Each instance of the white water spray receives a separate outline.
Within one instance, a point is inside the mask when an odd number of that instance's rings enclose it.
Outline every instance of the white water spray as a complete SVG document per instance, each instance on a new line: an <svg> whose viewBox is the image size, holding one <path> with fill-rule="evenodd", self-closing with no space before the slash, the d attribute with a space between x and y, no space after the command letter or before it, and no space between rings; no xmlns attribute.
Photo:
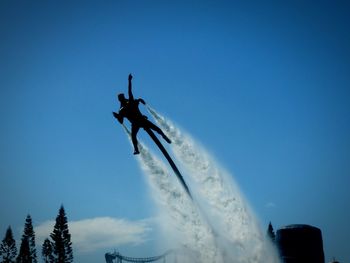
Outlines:
<svg viewBox="0 0 350 263"><path fill-rule="evenodd" d="M145 173L147 181L152 189L151 192L161 211L162 223L163 232L167 239L171 239L172 244L177 250L182 262L206 262L210 263L215 262L221 263L223 260L220 251L219 251L211 228L207 224L194 204L180 184L172 174L169 174L168 168L158 159L141 143L139 143L140 155L139 162L141 167ZM130 133L124 125L125 129L130 136Z"/></svg>
<svg viewBox="0 0 350 263"><path fill-rule="evenodd" d="M149 111L156 120L158 124L173 142L173 150L176 157L188 171L189 174L197 186L201 200L207 204L205 211L211 219L211 223L215 228L217 234L216 239L220 240L221 248L225 262L250 263L263 263L268 262L275 263L279 262L276 251L269 242L265 239L265 235L260 230L258 223L247 202L239 190L231 175L221 168L213 158L189 136L184 134L168 120L156 112L152 109L148 107Z"/></svg>

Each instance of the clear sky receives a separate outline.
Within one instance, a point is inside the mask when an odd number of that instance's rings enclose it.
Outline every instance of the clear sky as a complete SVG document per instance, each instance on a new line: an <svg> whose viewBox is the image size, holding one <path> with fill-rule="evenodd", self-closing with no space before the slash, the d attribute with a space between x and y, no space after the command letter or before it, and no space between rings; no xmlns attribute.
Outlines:
<svg viewBox="0 0 350 263"><path fill-rule="evenodd" d="M153 229L155 213L149 191L124 132L112 117L111 111L119 109L115 94L126 91L128 73L134 73L134 94L180 125L211 151L224 167L231 171L265 228L270 220L275 228L294 223L311 224L322 229L327 262L334 256L341 262L350 262L348 244L350 233L349 189L350 181L350 4L346 1L81 1L0 1L0 201L0 236L2 240L8 225L12 226L15 236L19 241L26 214L31 214L39 237L55 217L61 204L65 206L79 248L75 253L76 262L104 262L103 253L115 248L134 256L160 253L151 244L159 241ZM140 131L140 137L148 143L148 138Z"/></svg>

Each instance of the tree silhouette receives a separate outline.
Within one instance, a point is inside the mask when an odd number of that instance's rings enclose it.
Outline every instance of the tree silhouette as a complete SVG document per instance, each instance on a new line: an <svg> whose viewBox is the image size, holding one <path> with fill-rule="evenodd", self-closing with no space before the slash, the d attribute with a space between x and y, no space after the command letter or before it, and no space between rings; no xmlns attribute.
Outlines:
<svg viewBox="0 0 350 263"><path fill-rule="evenodd" d="M73 254L72 247L71 236L69 233L67 219L63 205L59 208L59 213L57 217L56 216L56 221L53 232L50 235L53 241L53 251L55 259L55 262L60 263L69 263L73 262Z"/></svg>
<svg viewBox="0 0 350 263"><path fill-rule="evenodd" d="M32 261L30 253L30 247L28 237L24 236L23 237L21 243L19 254L16 261L18 263L32 263Z"/></svg>
<svg viewBox="0 0 350 263"><path fill-rule="evenodd" d="M17 250L11 227L9 226L7 230L4 238L0 246L0 255L2 259L1 263L14 263L17 254Z"/></svg>
<svg viewBox="0 0 350 263"><path fill-rule="evenodd" d="M53 249L51 241L47 238L46 238L42 246L42 257L44 262L47 263L54 263Z"/></svg>
<svg viewBox="0 0 350 263"><path fill-rule="evenodd" d="M19 255L17 259L17 261L22 259L20 258L26 258L25 262L24 260L19 262L37 263L37 258L35 244L35 235L32 224L32 220L30 215L27 215L25 222L24 229L22 237L22 241ZM28 251L26 247L23 247L23 251L22 249L22 245L26 246L27 245L28 242ZM28 257L27 258L27 254L23 254L21 253L26 253L28 252Z"/></svg>
<svg viewBox="0 0 350 263"><path fill-rule="evenodd" d="M267 236L269 237L273 244L274 242L275 244L275 235L274 230L272 226L271 221L268 226L267 232Z"/></svg>

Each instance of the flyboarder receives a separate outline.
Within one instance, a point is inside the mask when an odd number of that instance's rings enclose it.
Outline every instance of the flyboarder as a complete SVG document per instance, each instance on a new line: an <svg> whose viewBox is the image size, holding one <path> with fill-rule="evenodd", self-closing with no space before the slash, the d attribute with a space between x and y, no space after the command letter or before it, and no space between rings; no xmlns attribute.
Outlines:
<svg viewBox="0 0 350 263"><path fill-rule="evenodd" d="M128 79L128 99L126 99L124 94L118 94L118 99L120 102L120 108L118 113L114 112L113 111L113 115L122 125L124 118L127 118L131 124L131 135L132 141L134 148L134 154L139 154L138 144L136 135L140 128L142 128L147 132L163 154L169 163L175 174L179 180L187 194L192 200L192 197L188 187L185 182L183 177L165 148L164 147L152 130L156 131L158 133L170 144L171 142L169 138L164 134L162 130L150 121L140 112L139 107L140 102L145 105L145 101L140 98L135 100L132 91L132 76L133 75L129 74Z"/></svg>
<svg viewBox="0 0 350 263"><path fill-rule="evenodd" d="M132 76L133 75L129 74L128 79L128 100L123 93L118 94L118 99L120 102L120 108L118 113L113 112L113 116L122 124L124 118L127 118L131 124L131 133L132 141L134 148L134 153L135 155L140 153L138 147L137 138L136 136L140 128L151 129L155 131L161 135L165 141L166 141L170 144L171 142L169 138L164 134L162 130L150 121L148 120L146 116L141 113L139 109L139 104L140 102L145 105L145 101L141 98L135 100L132 91Z"/></svg>

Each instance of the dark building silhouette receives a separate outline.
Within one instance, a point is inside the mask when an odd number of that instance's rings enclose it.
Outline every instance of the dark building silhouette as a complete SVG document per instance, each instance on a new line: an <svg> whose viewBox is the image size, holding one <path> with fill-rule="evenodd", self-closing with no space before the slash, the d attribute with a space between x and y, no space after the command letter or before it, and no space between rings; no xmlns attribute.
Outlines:
<svg viewBox="0 0 350 263"><path fill-rule="evenodd" d="M299 224L289 225L277 230L276 237L276 243L283 263L325 263L323 247L322 235L321 230L315 227L309 225Z"/></svg>

